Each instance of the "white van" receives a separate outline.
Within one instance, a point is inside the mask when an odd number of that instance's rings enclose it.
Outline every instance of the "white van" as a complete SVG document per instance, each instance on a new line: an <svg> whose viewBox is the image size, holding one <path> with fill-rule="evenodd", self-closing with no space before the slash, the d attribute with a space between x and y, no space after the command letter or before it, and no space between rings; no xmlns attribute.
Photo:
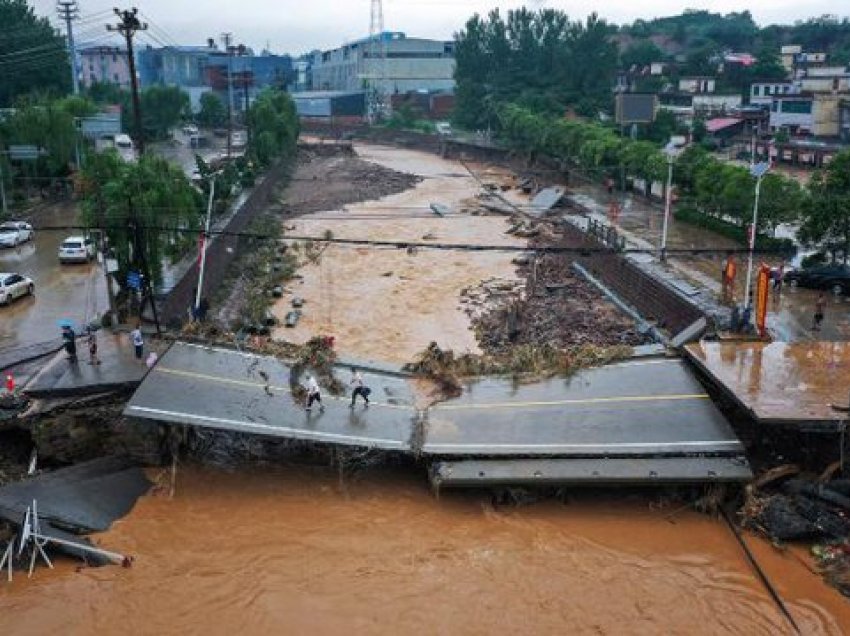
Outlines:
<svg viewBox="0 0 850 636"><path fill-rule="evenodd" d="M123 133L115 135L114 143L115 147L121 150L133 150L133 144L132 140L129 135Z"/></svg>

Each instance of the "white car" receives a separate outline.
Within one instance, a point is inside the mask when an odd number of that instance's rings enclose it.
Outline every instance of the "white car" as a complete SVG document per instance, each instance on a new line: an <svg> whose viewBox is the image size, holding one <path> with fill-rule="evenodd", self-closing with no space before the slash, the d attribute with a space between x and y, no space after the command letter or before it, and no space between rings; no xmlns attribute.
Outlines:
<svg viewBox="0 0 850 636"><path fill-rule="evenodd" d="M197 126L190 124L184 126L182 130L185 136L191 136L199 134L199 130Z"/></svg>
<svg viewBox="0 0 850 636"><path fill-rule="evenodd" d="M95 250L94 241L90 238L79 236L72 236L65 239L59 247L58 256L60 263L87 263L94 259L95 255Z"/></svg>
<svg viewBox="0 0 850 636"><path fill-rule="evenodd" d="M18 274L10 273L0 273L0 305L7 305L14 299L33 294L35 288L33 280L27 277Z"/></svg>
<svg viewBox="0 0 850 636"><path fill-rule="evenodd" d="M15 247L33 238L33 230L31 225L25 222L19 221L10 221L0 224L0 247Z"/></svg>

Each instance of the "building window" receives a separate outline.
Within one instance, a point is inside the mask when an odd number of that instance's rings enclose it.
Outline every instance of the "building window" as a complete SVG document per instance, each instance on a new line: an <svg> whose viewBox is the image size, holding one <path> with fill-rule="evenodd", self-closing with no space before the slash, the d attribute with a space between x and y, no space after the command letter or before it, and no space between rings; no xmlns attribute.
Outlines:
<svg viewBox="0 0 850 636"><path fill-rule="evenodd" d="M778 105L778 101L776 100L774 100L771 105L771 111L774 112L779 112Z"/></svg>
<svg viewBox="0 0 850 636"><path fill-rule="evenodd" d="M765 96L767 96L771 95L771 86L765 86Z"/></svg>
<svg viewBox="0 0 850 636"><path fill-rule="evenodd" d="M786 84L783 88L783 93L788 94L790 90L790 87L787 85Z"/></svg>
<svg viewBox="0 0 850 636"><path fill-rule="evenodd" d="M781 112L785 113L800 114L811 114L812 110L812 102L805 100L783 100L782 105Z"/></svg>
<svg viewBox="0 0 850 636"><path fill-rule="evenodd" d="M754 85L752 91L753 96L758 97L760 94L760 88L758 85Z"/></svg>

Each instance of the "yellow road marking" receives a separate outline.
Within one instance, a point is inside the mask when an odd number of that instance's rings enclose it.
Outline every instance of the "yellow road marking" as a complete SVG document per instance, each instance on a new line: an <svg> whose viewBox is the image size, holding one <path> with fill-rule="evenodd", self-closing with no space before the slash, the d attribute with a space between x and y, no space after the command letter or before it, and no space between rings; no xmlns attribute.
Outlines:
<svg viewBox="0 0 850 636"><path fill-rule="evenodd" d="M675 394L671 395L651 396L623 396L545 401L506 402L498 403L451 405L436 405L431 409L438 410L454 410L500 408L514 408L540 406L553 406L577 404L614 403L668 401L678 401L698 399L709 399L708 394Z"/></svg>
<svg viewBox="0 0 850 636"><path fill-rule="evenodd" d="M163 373L187 377L211 382L256 388L266 388L273 390L288 392L290 391L290 387L262 383L210 375L196 372L158 366L154 367L154 371ZM368 404L391 408L407 410L412 410L414 406L408 406L377 402L371 399ZM342 397L330 395L323 395L322 399L329 399L337 401L349 401L350 397Z"/></svg>

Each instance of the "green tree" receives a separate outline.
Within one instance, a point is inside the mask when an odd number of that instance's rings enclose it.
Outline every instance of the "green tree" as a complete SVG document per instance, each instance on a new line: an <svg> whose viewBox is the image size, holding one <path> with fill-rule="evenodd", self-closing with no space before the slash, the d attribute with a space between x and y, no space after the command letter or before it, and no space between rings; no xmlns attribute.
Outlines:
<svg viewBox="0 0 850 636"><path fill-rule="evenodd" d="M617 65L617 50L610 37L615 29L593 14L584 22L571 22L563 12L551 9L535 11L523 8L508 12L506 18L496 9L485 18L475 15L456 36L456 99L455 120L460 126L480 128L498 123L492 118L498 111L498 104L509 102L552 115L562 115L568 107L592 115L611 106L611 89Z"/></svg>
<svg viewBox="0 0 850 636"><path fill-rule="evenodd" d="M75 118L82 117L93 114L97 109L91 101L81 97L70 96L62 99L47 99L43 97L33 97L21 98L15 112L0 125L0 143L7 145L12 144L33 145L44 150L45 154L36 161L23 167L34 177L57 177L67 175L70 171L78 144L82 143L75 124Z"/></svg>
<svg viewBox="0 0 850 636"><path fill-rule="evenodd" d="M214 92L204 92L200 98L200 111L197 117L198 124L208 128L213 128L223 126L227 119L227 111L224 103Z"/></svg>
<svg viewBox="0 0 850 636"><path fill-rule="evenodd" d="M190 111L190 101L188 95L175 86L161 86L155 85L143 90L140 95L142 122L146 137L157 139L167 138L170 130L184 119Z"/></svg>
<svg viewBox="0 0 850 636"><path fill-rule="evenodd" d="M203 219L203 201L180 168L155 155L143 155L138 162L124 163L114 151L92 156L83 173L83 221L90 228L104 227L108 242L119 264L118 282L125 286L127 271L140 269L146 260L154 283L162 282L162 270L166 257L176 259L197 244L197 235Z"/></svg>
<svg viewBox="0 0 850 636"><path fill-rule="evenodd" d="M70 68L64 40L53 27L47 18L37 17L32 9L25 0L0 0L0 107L11 107L18 96L38 91L60 94L66 93L71 87Z"/></svg>
<svg viewBox="0 0 850 636"><path fill-rule="evenodd" d="M663 61L665 57L660 48L653 42L649 40L642 40L633 44L620 53L620 66L624 69L630 69L633 65L639 68L648 66L653 63Z"/></svg>
<svg viewBox="0 0 850 636"><path fill-rule="evenodd" d="M299 130L299 125L294 103L288 94L275 89L267 89L260 94L249 109L248 119L251 135L249 153L261 165L269 165L278 157L290 158L294 156Z"/></svg>
<svg viewBox="0 0 850 636"><path fill-rule="evenodd" d="M846 264L850 255L850 149L837 154L824 170L817 172L810 181L809 186L811 195L804 210L799 237L805 244L825 247L831 251L841 251Z"/></svg>

